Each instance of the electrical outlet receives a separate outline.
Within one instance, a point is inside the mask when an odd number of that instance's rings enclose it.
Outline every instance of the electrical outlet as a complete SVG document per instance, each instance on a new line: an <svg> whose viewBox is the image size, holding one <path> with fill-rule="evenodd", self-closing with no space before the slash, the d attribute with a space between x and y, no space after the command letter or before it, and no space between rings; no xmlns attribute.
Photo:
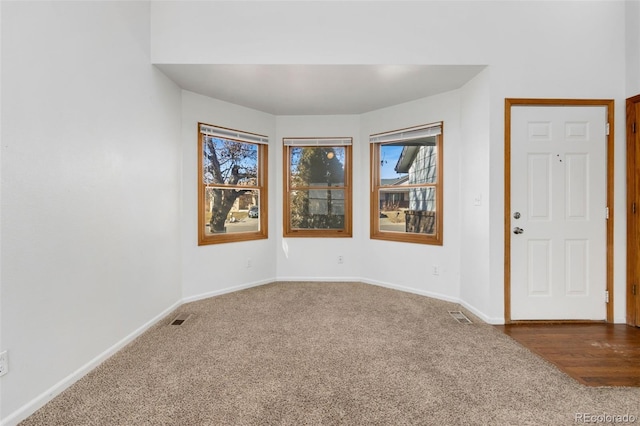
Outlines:
<svg viewBox="0 0 640 426"><path fill-rule="evenodd" d="M432 269L432 274L435 275L439 275L439 267L438 265L434 265Z"/></svg>
<svg viewBox="0 0 640 426"><path fill-rule="evenodd" d="M251 258L248 258L247 261L246 266L247 268L251 268L252 267L252 263Z"/></svg>
<svg viewBox="0 0 640 426"><path fill-rule="evenodd" d="M2 376L8 373L9 366L8 361L8 355L7 351L4 351L0 353L0 376Z"/></svg>
<svg viewBox="0 0 640 426"><path fill-rule="evenodd" d="M339 255L337 258L337 260L338 264L342 264L344 263L344 259L342 255Z"/></svg>

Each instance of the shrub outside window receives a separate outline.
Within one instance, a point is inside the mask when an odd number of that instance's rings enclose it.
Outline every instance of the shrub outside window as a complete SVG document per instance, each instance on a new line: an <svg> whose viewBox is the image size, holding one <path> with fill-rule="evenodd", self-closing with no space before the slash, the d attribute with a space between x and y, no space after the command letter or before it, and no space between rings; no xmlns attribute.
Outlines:
<svg viewBox="0 0 640 426"><path fill-rule="evenodd" d="M199 141L198 160L199 164L198 193L198 244L202 245L267 238L267 162L268 140L265 136L199 123Z"/></svg>
<svg viewBox="0 0 640 426"><path fill-rule="evenodd" d="M352 237L351 200L351 138L284 138L284 225L284 237Z"/></svg>
<svg viewBox="0 0 640 426"><path fill-rule="evenodd" d="M443 244L442 231L443 216L442 211L442 131L443 123L431 124L377 134L370 136L371 158L371 238L395 241L439 245Z"/></svg>

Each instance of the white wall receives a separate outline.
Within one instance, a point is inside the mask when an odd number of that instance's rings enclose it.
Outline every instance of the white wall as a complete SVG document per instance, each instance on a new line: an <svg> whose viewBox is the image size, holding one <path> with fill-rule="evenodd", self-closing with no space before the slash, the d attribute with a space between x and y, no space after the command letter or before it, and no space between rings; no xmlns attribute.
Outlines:
<svg viewBox="0 0 640 426"><path fill-rule="evenodd" d="M10 372L2 378L0 402L4 424L14 424L143 328L180 301L180 90L149 63L149 4L140 2L2 2L2 193L1 252L2 256L1 349L9 350Z"/></svg>
<svg viewBox="0 0 640 426"><path fill-rule="evenodd" d="M1 1L0 4L0 206L2 206L2 187L1 183L2 171L2 125L3 121L2 108L2 81L3 83L2 74L2 65L3 61L2 50L2 36L3 32L2 19L2 11L3 9ZM5 347L2 336L2 301L3 297L2 280L3 275L2 268L2 243L1 245L2 237L2 208L0 208L0 351L4 350ZM3 414L2 404L0 401L0 423L2 422ZM0 397L2 394L2 380L0 380Z"/></svg>
<svg viewBox="0 0 640 426"><path fill-rule="evenodd" d="M272 188L278 187L278 166L277 141L275 135L275 116L213 99L184 90L182 96L182 223L182 267L183 297L188 301L273 281L276 275L276 257L274 247L279 230L273 213L280 208ZM197 246L197 160L198 122L269 136L269 220L268 239L253 241ZM251 259L251 268L247 268L247 259Z"/></svg>
<svg viewBox="0 0 640 426"><path fill-rule="evenodd" d="M640 94L640 3L636 0L626 0L625 26L626 36L626 97L631 97Z"/></svg>
<svg viewBox="0 0 640 426"><path fill-rule="evenodd" d="M344 115L340 116L278 116L276 122L277 135L275 152L277 176L274 192L278 200L275 209L277 243L277 275L279 280L308 280L350 281L357 280L361 275L362 252L360 243L365 236L363 228L364 219L368 217L368 198L365 197L367 189L363 187L362 169L367 163L362 154L363 148L368 143L360 139L360 117L356 115ZM283 137L353 137L353 143L353 238L283 238L283 156L282 141ZM338 264L337 256L343 256L344 264Z"/></svg>
<svg viewBox="0 0 640 426"><path fill-rule="evenodd" d="M459 289L460 267L460 230L459 221L460 199L459 195L460 181L460 149L461 145L460 124L460 95L458 90L363 114L361 133L362 140L367 144L370 135L377 133L443 121L443 181L444 186L443 227L443 246L436 246L417 244L411 244L368 239L370 222L368 196L363 198L364 220L367 229L362 246L363 259L367 261L362 276L366 282L407 289L423 294L432 295L449 300L457 300L460 295ZM358 172L362 177L362 193L367 194L369 190L369 176L370 165L368 148L362 151L362 167ZM438 275L432 275L434 265L440 270Z"/></svg>
<svg viewBox="0 0 640 426"><path fill-rule="evenodd" d="M459 297L460 261L460 132L461 96L456 91L360 115L318 116L273 116L185 91L183 96L183 294L187 301L273 280L365 281L370 283L395 287L457 301ZM442 247L369 240L369 134L444 120L444 177L445 187L444 208L445 214L444 243ZM198 247L196 241L197 220L196 161L196 125L197 121L266 134L275 129L275 137L270 140L270 176L270 206L270 240ZM353 137L353 238L283 238L283 156L282 141L283 137ZM246 269L247 257L252 257L253 269ZM432 275L432 266L438 266L440 275ZM337 256L343 256L344 263L338 264ZM486 148L487 140L475 150ZM486 119L481 125L488 127ZM486 112L485 104L479 107ZM486 161L481 167L488 168ZM218 264L222 258L224 266Z"/></svg>
<svg viewBox="0 0 640 426"><path fill-rule="evenodd" d="M281 280L363 281L399 288L452 300L459 299L460 257L460 120L460 94L456 91L360 115L318 116L273 116L185 91L183 97L183 281L184 295L187 301L276 279ZM442 247L369 240L369 134L444 120L444 177L445 187L444 208L445 214L444 243ZM198 247L196 243L197 194L195 189L196 175L196 124L198 120L213 124L266 134L275 129L275 137L270 140L270 175L276 174L270 185L270 240ZM353 238L283 238L283 158L282 141L283 137L353 137ZM246 268L246 260L249 256L257 266L250 270ZM431 273L433 266L438 266L440 274L436 276ZM216 266L219 259L224 259L224 267ZM337 256L343 256L344 263L338 264Z"/></svg>
<svg viewBox="0 0 640 426"><path fill-rule="evenodd" d="M330 279L356 278L461 300L493 322L503 316L504 97L597 98L616 99L615 150L615 321L624 322L625 296L625 209L624 98L640 92L637 20L639 13L636 2L439 1L411 2L131 2L0 2L2 39L1 174L0 350L9 349L12 371L0 379L0 418L13 422L78 375L94 361L179 301L279 278L294 278L313 274ZM287 133L354 132L354 239L348 240L287 240L292 257L309 251L322 260L317 266L304 259L302 265L282 255L282 215L270 215L269 240L196 248L195 122L199 120L273 136L270 153L270 212L280 212L282 161L278 138ZM291 64L486 64L489 68L460 90L388 109L354 117L276 117L180 91L149 63ZM368 240L368 135L374 131L439 120L445 120L445 213L445 246L431 247ZM436 263L442 268L440 277L412 271L411 266ZM327 254L338 247L345 252L345 266L338 267ZM242 271L210 272L219 260ZM252 256L253 270L245 269L247 255ZM469 205L480 192L482 206ZM238 21L253 31L236 31ZM392 270L399 262L409 267Z"/></svg>
<svg viewBox="0 0 640 426"><path fill-rule="evenodd" d="M490 129L490 96L489 89L490 69L486 69L460 89L461 103L460 113L461 133L459 194L460 198L459 220L460 236L460 295L466 306L489 322L500 322L501 315L489 318L477 311L476 307L490 306L489 294L484 287L476 284L489 282L490 271L486 256L479 256L478 253L489 253L492 236L490 230L490 206L489 201L490 190L489 173L491 165L489 156L491 144ZM501 298L501 294L496 294L495 298Z"/></svg>
<svg viewBox="0 0 640 426"><path fill-rule="evenodd" d="M556 98L615 99L615 113L614 222L614 321L625 322L626 251L625 136L624 102L625 80L625 36L624 32L625 2L603 2L580 2L523 2L503 3L502 22L495 21L487 23L506 32L509 36L492 48L490 64L490 186L490 273L487 285L488 305L480 309L491 317L500 318L503 312L504 254L503 246L504 186L504 98Z"/></svg>
<svg viewBox="0 0 640 426"><path fill-rule="evenodd" d="M587 4L583 2L494 1L354 2L261 2L162 2L151 5L152 61L161 63L393 64L487 64L489 95L489 125L488 167L481 169L476 181L490 184L483 195L483 214L488 214L489 249L478 253L472 265L465 264L465 276L475 278L472 284L465 279L460 298L474 300L474 306L488 318L498 321L503 317L504 301L503 205L504 201L504 97L585 98L615 99L618 119L615 124L615 254L615 320L624 321L625 297L625 272L624 141L625 51L625 2L594 1ZM239 19L250 28L251 32L238 32L233 29ZM422 262L421 256L407 258L408 263ZM466 227L473 225L467 213L462 224ZM216 25L206 25L211 16L217 17ZM470 157L463 157L461 161L468 165ZM465 108L475 103L468 99ZM463 96L472 96L473 88ZM468 193L461 202L468 203Z"/></svg>
<svg viewBox="0 0 640 426"><path fill-rule="evenodd" d="M465 1L456 2L432 1L397 2L393 1L297 2L266 1L226 2L191 2L167 1L152 4L152 59L153 63L250 64L421 64L485 64L487 48L481 43L489 42L500 43L504 35L499 27L503 25L500 7L483 2ZM252 31L236 31L238 22ZM217 25L209 25L215 16Z"/></svg>

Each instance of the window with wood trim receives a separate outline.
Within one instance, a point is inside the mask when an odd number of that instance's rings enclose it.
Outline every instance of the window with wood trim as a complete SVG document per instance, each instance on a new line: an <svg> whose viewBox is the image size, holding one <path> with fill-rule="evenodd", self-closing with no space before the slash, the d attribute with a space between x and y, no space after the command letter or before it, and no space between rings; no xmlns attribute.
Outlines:
<svg viewBox="0 0 640 426"><path fill-rule="evenodd" d="M352 138L283 138L284 166L284 237L352 237L352 225L351 208L352 204L351 173Z"/></svg>
<svg viewBox="0 0 640 426"><path fill-rule="evenodd" d="M371 226L370 235L372 239L438 245L443 245L443 236L442 145L442 133L443 123L437 123L371 135L370 139L371 161Z"/></svg>
<svg viewBox="0 0 640 426"><path fill-rule="evenodd" d="M268 138L265 136L199 123L198 130L198 244L202 245L261 239L267 238L267 175Z"/></svg>

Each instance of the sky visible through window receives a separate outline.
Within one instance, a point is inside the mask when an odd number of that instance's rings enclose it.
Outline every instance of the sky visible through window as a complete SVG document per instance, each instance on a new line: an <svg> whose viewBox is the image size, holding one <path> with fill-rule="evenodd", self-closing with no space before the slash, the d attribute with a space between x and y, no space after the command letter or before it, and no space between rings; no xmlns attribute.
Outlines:
<svg viewBox="0 0 640 426"><path fill-rule="evenodd" d="M383 145L379 148L381 149L380 156L381 160L381 164L380 175L381 179L395 179L403 175L395 171L395 167L402 151L404 146Z"/></svg>

